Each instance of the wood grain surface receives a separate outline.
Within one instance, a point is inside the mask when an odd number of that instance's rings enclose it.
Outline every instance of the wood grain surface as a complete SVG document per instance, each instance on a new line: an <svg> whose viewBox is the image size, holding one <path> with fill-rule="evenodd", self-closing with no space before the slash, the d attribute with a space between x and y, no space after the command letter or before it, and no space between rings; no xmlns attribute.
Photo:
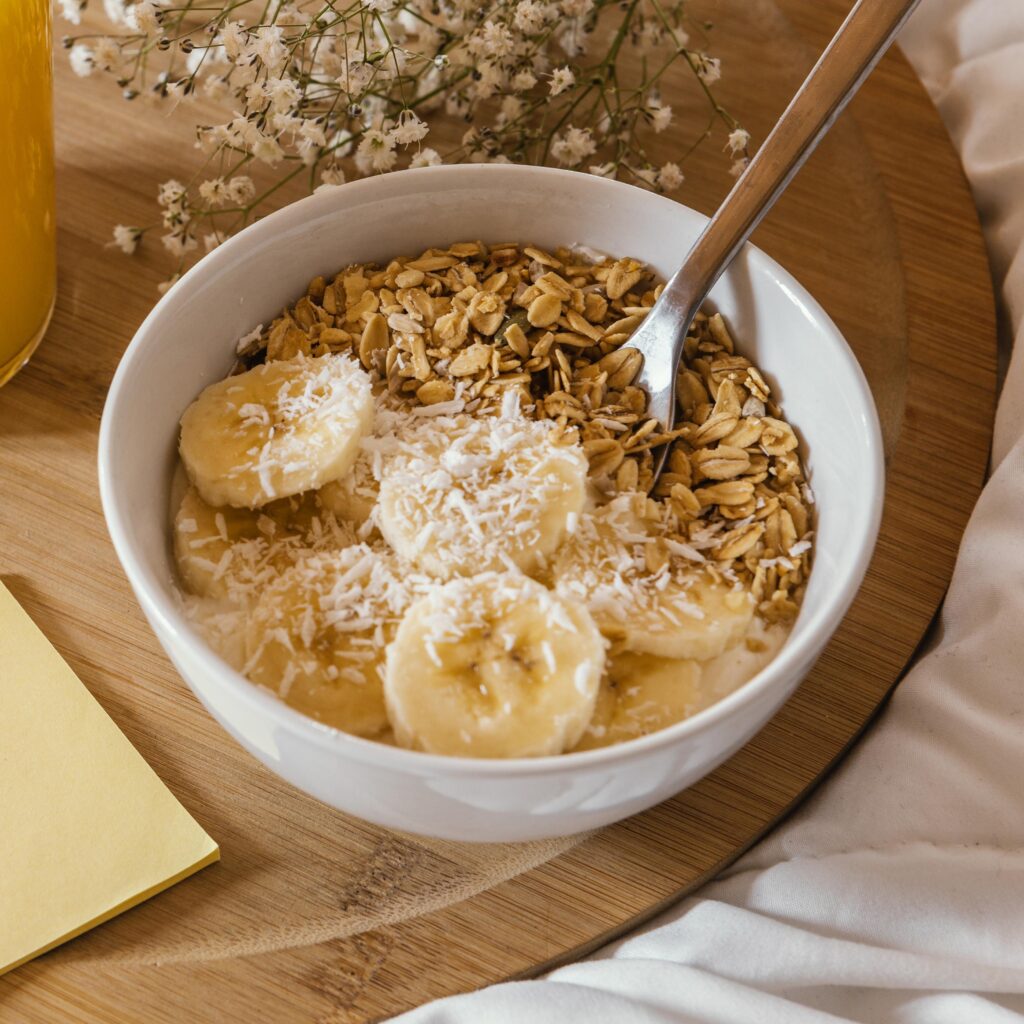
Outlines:
<svg viewBox="0 0 1024 1024"><path fill-rule="evenodd" d="M208 717L172 669L137 609L107 539L94 474L97 430L105 392L122 351L154 300L163 265L157 246L130 260L106 247L112 224L151 220L155 183L188 169L188 117L126 104L109 82L73 80L58 54L57 110L61 291L51 332L31 363L0 395L0 575L158 774L222 846L223 862L0 980L0 1022L347 1024L384 1017L433 997L532 972L590 949L654 914L731 861L808 792L869 721L911 656L945 591L962 529L980 488L987 460L995 386L994 315L986 259L968 189L938 118L902 55L891 53L760 230L755 241L803 281L836 320L865 366L881 412L886 443L888 499L878 548L862 592L827 652L793 699L747 747L701 783L646 813L593 834L550 843L469 847L396 835L338 814L291 789L242 752ZM723 56L722 97L761 139L845 12L846 0L718 0L715 50ZM688 168L687 202L709 212L728 188L724 154L711 142ZM667 95L687 124L696 100ZM682 135L664 139L665 160L689 144Z"/></svg>

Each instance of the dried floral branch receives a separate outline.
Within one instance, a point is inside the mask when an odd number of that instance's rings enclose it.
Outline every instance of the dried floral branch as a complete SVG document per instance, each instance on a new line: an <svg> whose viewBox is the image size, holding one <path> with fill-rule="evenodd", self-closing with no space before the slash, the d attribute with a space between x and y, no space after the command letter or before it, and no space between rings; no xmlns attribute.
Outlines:
<svg viewBox="0 0 1024 1024"><path fill-rule="evenodd" d="M349 177L455 161L549 163L631 181L661 192L676 192L684 182L683 166L696 147L720 125L737 174L746 161L749 135L716 99L712 87L722 73L718 59L690 46L686 0L277 0L103 0L104 13L114 28L108 35L74 34L64 37L73 70L83 76L99 71L114 75L127 100L182 103L203 95L233 110L222 123L197 125L197 142L206 159L186 183L171 179L159 187L163 243L181 270L200 246L210 249L250 221L283 185L303 175L310 189L337 187ZM665 74L682 62L708 103L708 123L694 143L674 161L656 166L648 155L647 142L673 124L674 114L659 94ZM113 242L129 253L153 227L116 226ZM58 0L65 19L78 25L89 0ZM423 146L433 115L437 135L450 136L450 125L462 123L453 143ZM260 192L251 175L260 163L276 168L277 180ZM640 70L626 70L629 54Z"/></svg>

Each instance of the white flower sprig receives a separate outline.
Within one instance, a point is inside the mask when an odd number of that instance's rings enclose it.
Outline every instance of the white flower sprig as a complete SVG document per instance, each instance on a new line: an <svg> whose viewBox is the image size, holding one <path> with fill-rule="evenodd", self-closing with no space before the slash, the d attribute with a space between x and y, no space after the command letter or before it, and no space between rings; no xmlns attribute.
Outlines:
<svg viewBox="0 0 1024 1024"><path fill-rule="evenodd" d="M232 112L219 123L197 125L197 143L206 158L187 183L169 179L159 190L163 243L181 270L192 254L212 247L253 218L281 186L303 175L311 189L338 187L348 177L457 161L552 163L673 193L683 185L685 160L717 124L723 127L736 174L745 166L750 136L716 100L711 88L721 75L720 60L690 45L686 0L292 0L103 0L104 13L114 29L104 35L69 35L64 40L75 74L108 73L116 77L126 99L150 98L180 103L201 95L221 102ZM682 61L709 105L709 120L693 144L659 166L648 156L647 141L676 125L673 108L661 101L659 87L666 73ZM116 226L113 245L132 253L150 227ZM89 0L58 0L63 16L77 26ZM260 190L253 182L260 164L277 169L273 184ZM454 142L423 145L432 127L446 140L459 122ZM626 67L629 52L639 55L637 72Z"/></svg>

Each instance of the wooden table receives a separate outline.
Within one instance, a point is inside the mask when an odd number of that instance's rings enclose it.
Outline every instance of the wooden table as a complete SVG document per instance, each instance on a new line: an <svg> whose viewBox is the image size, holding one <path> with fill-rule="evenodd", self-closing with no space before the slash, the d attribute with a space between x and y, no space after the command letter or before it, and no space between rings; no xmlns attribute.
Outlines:
<svg viewBox="0 0 1024 1024"><path fill-rule="evenodd" d="M986 260L969 193L941 124L904 59L894 52L885 61L755 239L816 294L850 340L868 373L882 415L888 458L888 502L876 558L859 599L827 653L796 696L752 743L702 783L643 815L588 836L515 847L468 847L395 835L338 814L293 791L237 748L203 712L158 647L133 600L108 541L99 506L94 465L97 429L105 392L123 349L155 298L155 285L167 272L158 245L130 259L105 247L113 224L151 220L155 183L188 170L188 119L122 102L111 82L73 79L58 54L57 118L60 202L60 299L50 334L29 367L0 396L0 574L121 728L223 848L223 861L134 910L0 979L0 1020L23 1022L234 1022L343 1024L387 1015L432 997L531 972L589 949L658 911L737 856L813 786L874 714L918 643L947 585L960 535L986 469L994 391L994 319ZM760 139L846 10L844 0L721 0L714 8L724 68L721 96ZM729 187L718 145L708 144L689 168L688 203L710 211ZM677 155L686 140L665 134L664 159ZM693 101L667 96L685 122Z"/></svg>

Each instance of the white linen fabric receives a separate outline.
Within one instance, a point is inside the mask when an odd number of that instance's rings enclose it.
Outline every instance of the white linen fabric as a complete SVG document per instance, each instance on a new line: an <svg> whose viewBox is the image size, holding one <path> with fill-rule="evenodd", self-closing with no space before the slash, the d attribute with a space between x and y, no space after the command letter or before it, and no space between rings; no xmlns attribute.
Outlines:
<svg viewBox="0 0 1024 1024"><path fill-rule="evenodd" d="M999 410L990 477L966 531L953 581L929 650L899 687L880 720L831 779L795 816L719 878L638 934L539 981L509 983L427 1005L400 1018L402 1024L563 1024L574 1021L658 1024L871 1022L875 1024L994 1024L1024 1020L1024 566L1024 357L1021 344L1009 363ZM1006 317L1006 350L1024 322L1024 0L926 0L900 41L936 101L962 157L983 221Z"/></svg>

